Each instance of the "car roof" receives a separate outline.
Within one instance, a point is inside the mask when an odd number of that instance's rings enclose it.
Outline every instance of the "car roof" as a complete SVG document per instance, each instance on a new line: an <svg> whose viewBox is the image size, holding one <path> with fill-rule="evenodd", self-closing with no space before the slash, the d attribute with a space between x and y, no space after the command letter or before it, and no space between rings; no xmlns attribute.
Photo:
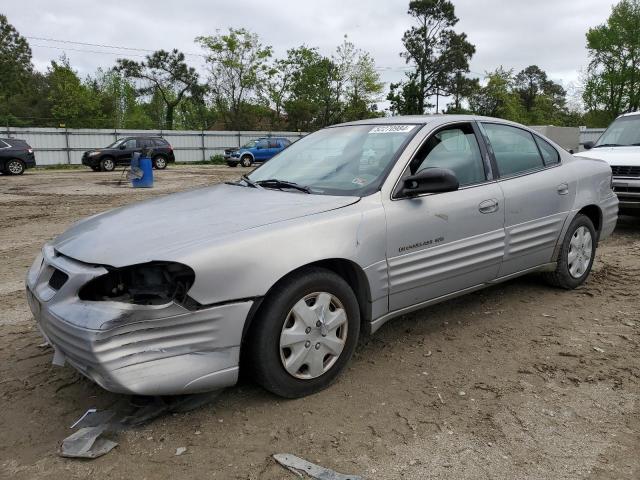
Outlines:
<svg viewBox="0 0 640 480"><path fill-rule="evenodd" d="M487 121L521 126L520 124L503 119L476 115L448 114L432 114L428 115L408 115L385 117L380 117L343 123L333 126L382 124L420 124L454 122L458 121L462 122L467 121Z"/></svg>

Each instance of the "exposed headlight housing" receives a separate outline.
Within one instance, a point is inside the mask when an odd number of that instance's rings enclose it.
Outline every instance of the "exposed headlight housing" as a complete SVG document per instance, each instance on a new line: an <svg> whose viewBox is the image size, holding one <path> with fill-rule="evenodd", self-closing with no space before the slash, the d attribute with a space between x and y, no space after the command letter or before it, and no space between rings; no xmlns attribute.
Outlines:
<svg viewBox="0 0 640 480"><path fill-rule="evenodd" d="M105 267L110 271L90 281L79 290L79 299L93 301L111 301L141 305L163 305L174 301L179 304L185 305L192 302L187 293L195 279L195 272L189 267L180 263L168 262L151 262L120 268Z"/></svg>

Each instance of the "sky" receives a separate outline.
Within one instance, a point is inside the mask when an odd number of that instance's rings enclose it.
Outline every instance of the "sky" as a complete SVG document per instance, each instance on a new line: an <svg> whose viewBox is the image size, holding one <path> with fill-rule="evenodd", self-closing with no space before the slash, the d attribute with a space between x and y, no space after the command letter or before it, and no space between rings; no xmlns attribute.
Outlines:
<svg viewBox="0 0 640 480"><path fill-rule="evenodd" d="M402 50L401 36L412 24L407 12L408 0L183 0L179 1L159 0L0 0L0 10L31 44L35 68L45 71L50 62L65 53L81 76L90 74L100 67L109 69L121 56L141 60L146 52L138 50L125 50L51 41L58 40L152 50L177 48L186 53L190 64L205 74L202 50L193 42L196 36L214 34L232 27L244 27L260 36L262 43L273 46L275 56L283 56L287 49L303 44L318 47L323 54L331 54L346 34L357 47L369 52L375 60L384 82L396 82L404 77L405 62L399 55ZM473 76L479 77L501 65L516 72L534 63L549 73L550 78L572 89L588 66L585 34L589 28L605 22L615 1L611 0L453 0L459 22L455 31L467 33L469 41L477 47L470 66Z"/></svg>

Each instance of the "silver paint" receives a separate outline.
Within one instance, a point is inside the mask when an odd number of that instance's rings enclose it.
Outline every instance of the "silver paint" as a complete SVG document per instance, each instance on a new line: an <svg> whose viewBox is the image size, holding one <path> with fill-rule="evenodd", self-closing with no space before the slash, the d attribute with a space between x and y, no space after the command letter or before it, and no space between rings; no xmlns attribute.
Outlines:
<svg viewBox="0 0 640 480"><path fill-rule="evenodd" d="M424 124L396 161L380 190L364 198L315 195L229 185L218 185L157 198L97 215L78 223L46 245L27 275L29 303L43 334L74 367L110 391L143 394L165 394L195 392L232 385L236 381L243 328L254 300L266 295L277 282L292 271L315 262L336 259L357 269L365 283L362 311L367 312L365 330L374 331L393 317L532 271L552 269L568 224L584 206L597 206L602 213L602 228L594 244L612 233L617 217L617 199L609 187L611 170L603 161L574 158L558 146L563 164L515 178L492 180L454 192L396 199L393 194L412 156L432 131L451 123L484 120L467 116L428 116L373 119L356 124L417 123ZM77 295L79 288L91 279L106 272L104 266L119 267L154 261L180 262L194 269L196 279L188 294L206 308L192 312L179 305L144 306L110 302L81 301ZM68 273L69 279L58 292L47 285L54 267Z"/></svg>

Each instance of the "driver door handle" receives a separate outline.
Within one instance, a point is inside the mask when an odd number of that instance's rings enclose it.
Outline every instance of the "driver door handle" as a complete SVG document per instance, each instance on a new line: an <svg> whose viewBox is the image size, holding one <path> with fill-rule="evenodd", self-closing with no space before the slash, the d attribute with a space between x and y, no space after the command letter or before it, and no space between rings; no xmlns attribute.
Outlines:
<svg viewBox="0 0 640 480"><path fill-rule="evenodd" d="M499 210L499 204L497 200L495 199L489 199L482 201L479 205L479 211L484 214L493 213Z"/></svg>

